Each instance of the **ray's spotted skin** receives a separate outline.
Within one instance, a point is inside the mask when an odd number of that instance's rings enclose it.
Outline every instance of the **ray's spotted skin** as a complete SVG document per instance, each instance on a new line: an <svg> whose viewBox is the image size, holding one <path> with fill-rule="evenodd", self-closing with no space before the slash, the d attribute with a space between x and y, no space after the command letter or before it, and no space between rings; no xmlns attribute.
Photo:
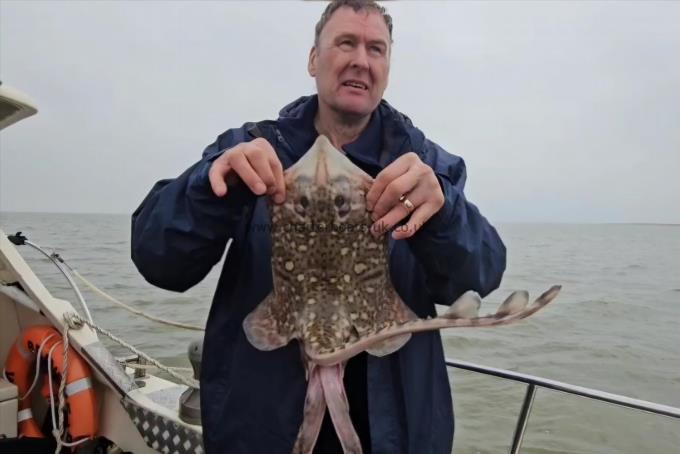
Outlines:
<svg viewBox="0 0 680 454"><path fill-rule="evenodd" d="M295 453L312 453L327 406L345 453L361 453L361 445L349 417L349 409L342 381L346 361L363 351L378 356L390 354L402 347L414 332L457 327L491 327L515 322L532 315L553 300L559 292L560 286L553 286L528 307L528 292L523 291L512 293L493 315L478 316L481 299L475 292L466 292L441 316L427 320L419 319L399 298L389 278L386 235L374 236L371 232L372 221L365 205L365 196L373 179L351 162L323 136L319 136L310 150L284 173L287 198L283 205L270 204L272 219L272 252L273 292L244 320L244 329L248 339L258 349L268 351L284 346L293 339L298 339L303 350L308 378L308 388L304 409L304 417L294 448Z"/></svg>

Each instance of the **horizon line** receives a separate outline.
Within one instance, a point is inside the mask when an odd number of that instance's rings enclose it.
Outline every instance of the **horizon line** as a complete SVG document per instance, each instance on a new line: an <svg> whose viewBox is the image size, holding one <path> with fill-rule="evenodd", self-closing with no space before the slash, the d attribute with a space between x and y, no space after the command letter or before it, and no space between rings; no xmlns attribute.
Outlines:
<svg viewBox="0 0 680 454"><path fill-rule="evenodd" d="M578 225L640 225L673 226L680 226L680 222L631 221L588 221L542 220L515 220L511 221L505 220L496 220L491 224L555 224ZM55 211L10 211L0 210L0 216L4 214L53 215L71 215L128 216L132 217L132 213L116 212L95 212Z"/></svg>

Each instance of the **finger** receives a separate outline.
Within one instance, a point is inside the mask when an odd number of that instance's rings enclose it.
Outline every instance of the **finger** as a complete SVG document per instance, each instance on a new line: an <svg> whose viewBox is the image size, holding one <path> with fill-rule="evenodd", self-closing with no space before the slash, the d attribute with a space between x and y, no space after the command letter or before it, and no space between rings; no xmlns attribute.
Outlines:
<svg viewBox="0 0 680 454"><path fill-rule="evenodd" d="M397 227L392 233L392 237L396 240L410 238L437 212L435 208L431 203L426 203L416 208L406 224Z"/></svg>
<svg viewBox="0 0 680 454"><path fill-rule="evenodd" d="M226 182L226 176L231 169L228 163L218 158L211 166L208 177L209 177L209 181L214 194L219 197L225 196L228 190Z"/></svg>
<svg viewBox="0 0 680 454"><path fill-rule="evenodd" d="M430 202L430 191L426 185L420 184L409 193L408 198L415 208L411 210L402 203L398 201L384 216L375 222L375 230L382 234L389 230L393 229L400 222L413 214L419 206Z"/></svg>
<svg viewBox="0 0 680 454"><path fill-rule="evenodd" d="M392 181L406 173L409 168L409 162L402 156L384 169L377 175L371 187L366 195L367 209L370 211L374 210L376 204L385 189Z"/></svg>
<svg viewBox="0 0 680 454"><path fill-rule="evenodd" d="M263 195L266 191L266 186L264 183L255 171L246 157L242 152L231 154L229 163L233 169L239 176L244 183L248 186L251 191L257 195Z"/></svg>
<svg viewBox="0 0 680 454"><path fill-rule="evenodd" d="M259 150L249 154L245 154L248 161L255 172L264 184L266 187L267 194L271 194L276 190L275 183L275 179L271 168L271 164L267 155L263 151Z"/></svg>
<svg viewBox="0 0 680 454"><path fill-rule="evenodd" d="M285 199L286 191L282 165L276 154L270 158L271 167L274 177L276 190L274 194L274 201L277 203L282 203Z"/></svg>
<svg viewBox="0 0 680 454"><path fill-rule="evenodd" d="M394 207L400 203L399 199L402 195L410 192L415 188L418 183L418 176L416 172L412 170L410 170L392 181L386 186L377 200L373 208L372 219L375 220L379 219L384 216Z"/></svg>
<svg viewBox="0 0 680 454"><path fill-rule="evenodd" d="M374 224L374 230L380 234L382 234L392 229L403 220L411 215L412 211L408 209L405 205L398 201L384 216L376 220ZM427 195L423 189L424 188L418 188L409 195L409 200L416 208L427 200Z"/></svg>
<svg viewBox="0 0 680 454"><path fill-rule="evenodd" d="M409 215L409 214L404 208L399 206L394 206L386 215L379 219L375 221L371 228L371 232L377 237L391 230L392 228Z"/></svg>

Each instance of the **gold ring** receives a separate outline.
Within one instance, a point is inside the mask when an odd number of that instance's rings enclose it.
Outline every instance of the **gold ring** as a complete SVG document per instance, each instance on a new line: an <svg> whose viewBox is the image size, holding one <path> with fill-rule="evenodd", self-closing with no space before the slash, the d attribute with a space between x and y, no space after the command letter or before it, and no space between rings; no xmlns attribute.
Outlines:
<svg viewBox="0 0 680 454"><path fill-rule="evenodd" d="M414 206L412 202L407 198L405 194L399 198L399 202L405 207L408 212L410 212L414 210Z"/></svg>

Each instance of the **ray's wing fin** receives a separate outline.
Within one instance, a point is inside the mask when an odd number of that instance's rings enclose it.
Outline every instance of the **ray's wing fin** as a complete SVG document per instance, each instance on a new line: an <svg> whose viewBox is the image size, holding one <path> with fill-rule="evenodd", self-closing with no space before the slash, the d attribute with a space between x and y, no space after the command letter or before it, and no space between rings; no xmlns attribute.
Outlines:
<svg viewBox="0 0 680 454"><path fill-rule="evenodd" d="M295 328L292 324L287 323L285 315L282 310L273 291L244 319L243 326L246 336L250 343L256 348L263 351L270 351L285 346L296 335Z"/></svg>
<svg viewBox="0 0 680 454"><path fill-rule="evenodd" d="M380 342L376 343L370 348L366 349L366 352L374 356L382 357L391 354L398 350L402 347L409 341L411 337L411 333L406 333L404 334L396 335Z"/></svg>
<svg viewBox="0 0 680 454"><path fill-rule="evenodd" d="M379 310L379 317L381 318L383 329L387 330L391 327L418 320L416 314L395 294L394 298L388 303L382 306ZM380 357L388 355L398 350L406 344L411 339L411 332L397 335L376 343L366 350L369 354ZM396 323L389 323L393 321Z"/></svg>

